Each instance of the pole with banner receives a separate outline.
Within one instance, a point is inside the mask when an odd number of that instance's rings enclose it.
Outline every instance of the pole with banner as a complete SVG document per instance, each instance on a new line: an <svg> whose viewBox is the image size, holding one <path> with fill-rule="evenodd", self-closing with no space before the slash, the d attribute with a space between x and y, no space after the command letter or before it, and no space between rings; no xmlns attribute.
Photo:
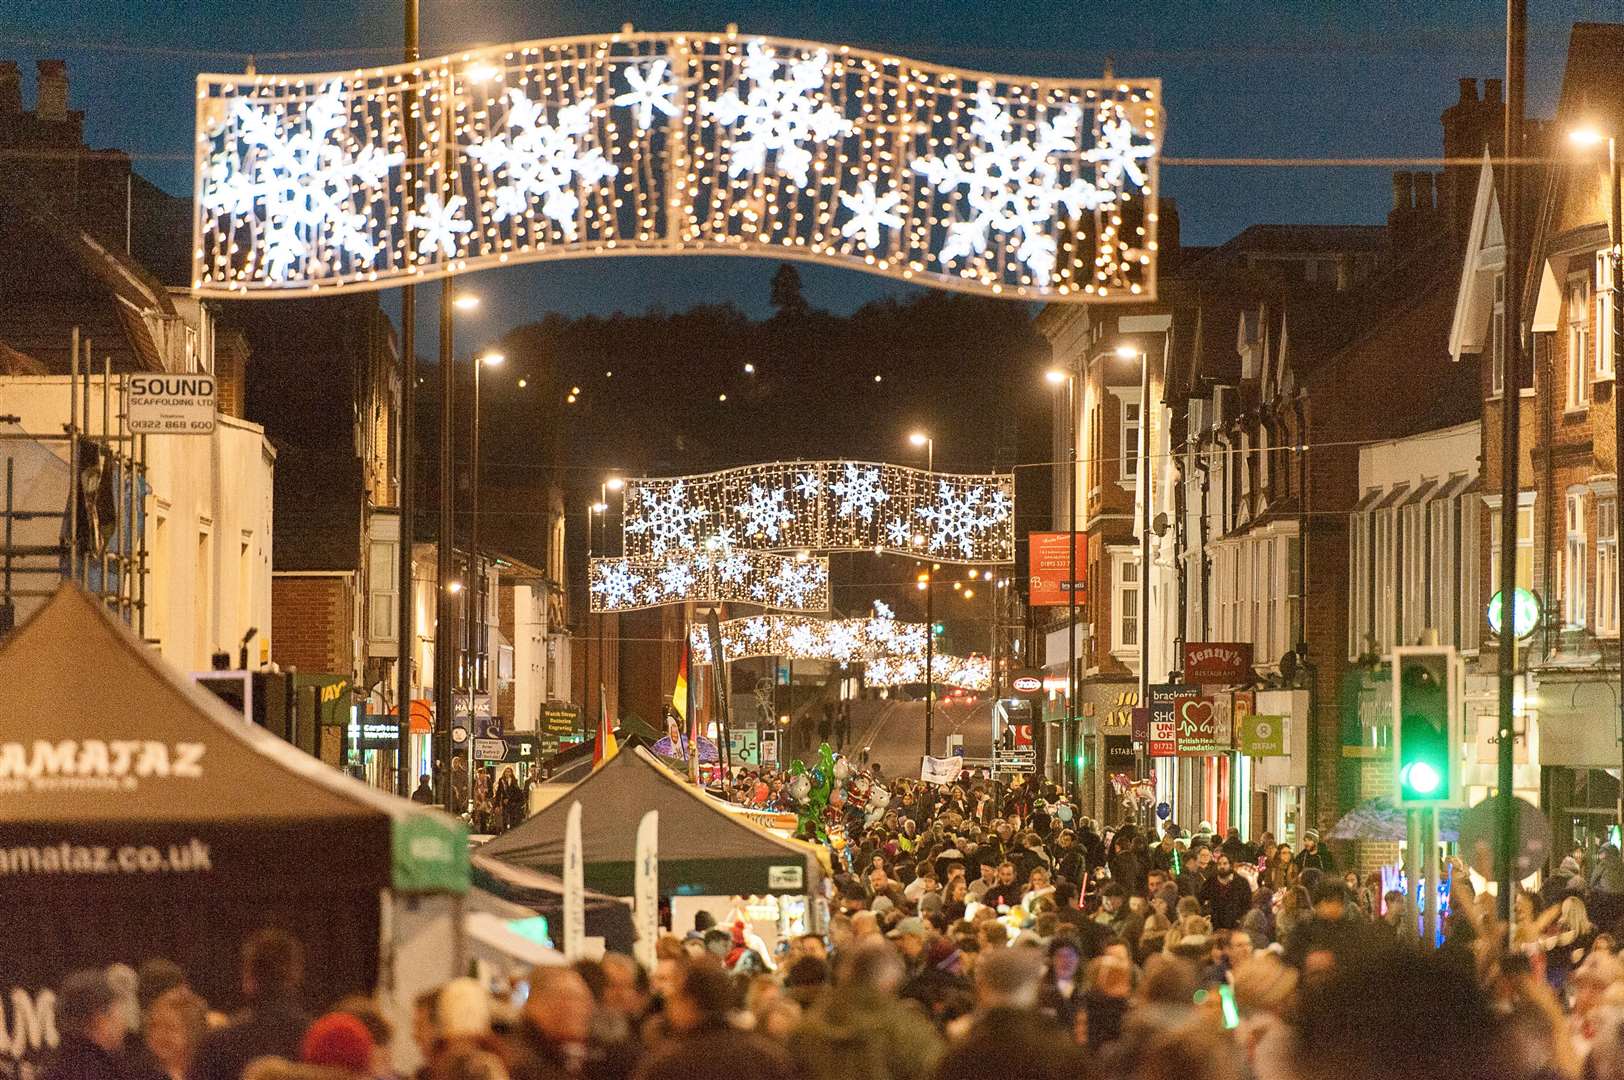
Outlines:
<svg viewBox="0 0 1624 1080"><path fill-rule="evenodd" d="M649 810L642 818L637 832L635 853L636 879L635 885L636 957L646 970L652 971L656 963L656 945L659 935L658 836L659 815L658 810Z"/></svg>
<svg viewBox="0 0 1624 1080"><path fill-rule="evenodd" d="M582 845L582 805L577 801L572 804L567 815L563 875L563 951L568 960L573 961L582 957L585 932L584 875Z"/></svg>

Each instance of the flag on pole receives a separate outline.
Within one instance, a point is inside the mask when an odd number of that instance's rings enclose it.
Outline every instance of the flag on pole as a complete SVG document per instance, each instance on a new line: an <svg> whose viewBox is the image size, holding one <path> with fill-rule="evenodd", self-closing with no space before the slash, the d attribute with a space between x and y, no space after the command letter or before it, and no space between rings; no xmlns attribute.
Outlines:
<svg viewBox="0 0 1624 1080"><path fill-rule="evenodd" d="M652 970L657 960L656 943L659 937L658 838L659 811L650 809L642 818L636 835L635 862L634 911L637 935L635 950L636 957L648 970Z"/></svg>
<svg viewBox="0 0 1624 1080"><path fill-rule="evenodd" d="M582 805L577 801L572 804L567 815L563 875L563 950L566 958L573 960L581 957L585 930L584 901L584 867L582 841Z"/></svg>
<svg viewBox="0 0 1624 1080"><path fill-rule="evenodd" d="M688 680L687 675L688 667L686 649L679 660L679 668L672 697L672 707L680 718L686 723L688 717L687 697L688 693Z"/></svg>
<svg viewBox="0 0 1624 1080"><path fill-rule="evenodd" d="M600 712L592 765L597 768L614 756L619 750L607 709L606 698L606 689L601 683L599 696Z"/></svg>

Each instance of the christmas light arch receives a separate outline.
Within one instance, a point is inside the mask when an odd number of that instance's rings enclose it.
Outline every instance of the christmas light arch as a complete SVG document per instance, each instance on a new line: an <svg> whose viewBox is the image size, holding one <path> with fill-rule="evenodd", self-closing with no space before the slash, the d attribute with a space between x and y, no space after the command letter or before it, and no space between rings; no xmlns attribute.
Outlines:
<svg viewBox="0 0 1624 1080"><path fill-rule="evenodd" d="M957 687L970 690L985 691L991 689L991 667L987 657L962 657L945 654L937 654L932 657L930 674L933 684ZM925 683L925 661L918 657L883 657L865 664L863 675L865 685L872 687L886 687Z"/></svg>
<svg viewBox="0 0 1624 1080"><path fill-rule="evenodd" d="M785 612L828 612L830 605L828 558L820 557L801 558L764 551L679 551L669 555L632 558L593 558L589 564L590 612L611 613L678 603L747 603Z"/></svg>
<svg viewBox="0 0 1624 1080"><path fill-rule="evenodd" d="M741 467L707 474L668 478L639 478L626 481L622 549L630 556L656 558L706 548L820 552L865 551L906 555L963 565L1008 563L1014 560L1013 474L947 474L881 463L839 461L793 461Z"/></svg>
<svg viewBox="0 0 1624 1080"><path fill-rule="evenodd" d="M319 74L201 75L197 91L193 287L202 296L270 296L330 289L376 289L517 262L589 256L730 253L823 262L952 289L1047 300L1144 300L1155 296L1157 170L1164 125L1158 79L1041 80L960 70L848 47L729 33L631 33L532 41L393 66ZM414 109L419 135L407 146L407 115Z"/></svg>
<svg viewBox="0 0 1624 1080"><path fill-rule="evenodd" d="M902 622L888 618L823 619L796 615L759 615L725 620L720 625L723 653L728 662L757 657L773 656L797 660L820 660L840 663L871 662L884 657L916 658L923 664L926 645L926 624ZM707 665L714 663L708 628L698 624L691 628L689 639L694 664Z"/></svg>

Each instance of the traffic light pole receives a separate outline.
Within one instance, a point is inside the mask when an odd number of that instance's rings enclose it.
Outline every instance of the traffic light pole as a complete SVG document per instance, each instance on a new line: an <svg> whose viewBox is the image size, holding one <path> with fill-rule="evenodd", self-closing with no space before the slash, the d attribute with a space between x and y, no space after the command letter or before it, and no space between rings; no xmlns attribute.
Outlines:
<svg viewBox="0 0 1624 1080"><path fill-rule="evenodd" d="M1438 838L1438 811L1435 806L1412 812L1419 816L1422 850L1423 911L1422 930L1424 948L1431 949L1437 947L1439 926L1440 904L1440 860Z"/></svg>
<svg viewBox="0 0 1624 1080"><path fill-rule="evenodd" d="M1519 436L1522 377L1522 306L1524 258L1521 223L1520 168L1512 164L1522 153L1526 16L1526 0L1506 0L1506 99L1503 154L1499 187L1505 251L1504 266L1505 293L1501 348L1505 372L1502 382L1500 587L1501 595L1501 623L1498 674L1498 754L1497 907L1500 920L1510 935L1515 883L1514 858L1514 807L1512 801L1514 773L1515 610L1517 531L1519 504Z"/></svg>

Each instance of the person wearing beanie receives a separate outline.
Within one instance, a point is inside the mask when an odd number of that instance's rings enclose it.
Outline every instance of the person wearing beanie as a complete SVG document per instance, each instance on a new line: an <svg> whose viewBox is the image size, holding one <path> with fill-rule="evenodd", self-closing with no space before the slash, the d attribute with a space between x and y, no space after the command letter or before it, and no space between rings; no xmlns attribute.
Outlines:
<svg viewBox="0 0 1624 1080"><path fill-rule="evenodd" d="M127 1030L119 995L103 970L85 970L69 974L57 990L55 1014L60 1043L56 1057L44 1074L44 1080L122 1080L119 1056Z"/></svg>
<svg viewBox="0 0 1624 1080"><path fill-rule="evenodd" d="M349 1013L333 1012L320 1017L311 1025L302 1042L300 1056L303 1063L338 1071L351 1076L364 1077L369 1075L373 1065L375 1044L365 1024L357 1017Z"/></svg>

